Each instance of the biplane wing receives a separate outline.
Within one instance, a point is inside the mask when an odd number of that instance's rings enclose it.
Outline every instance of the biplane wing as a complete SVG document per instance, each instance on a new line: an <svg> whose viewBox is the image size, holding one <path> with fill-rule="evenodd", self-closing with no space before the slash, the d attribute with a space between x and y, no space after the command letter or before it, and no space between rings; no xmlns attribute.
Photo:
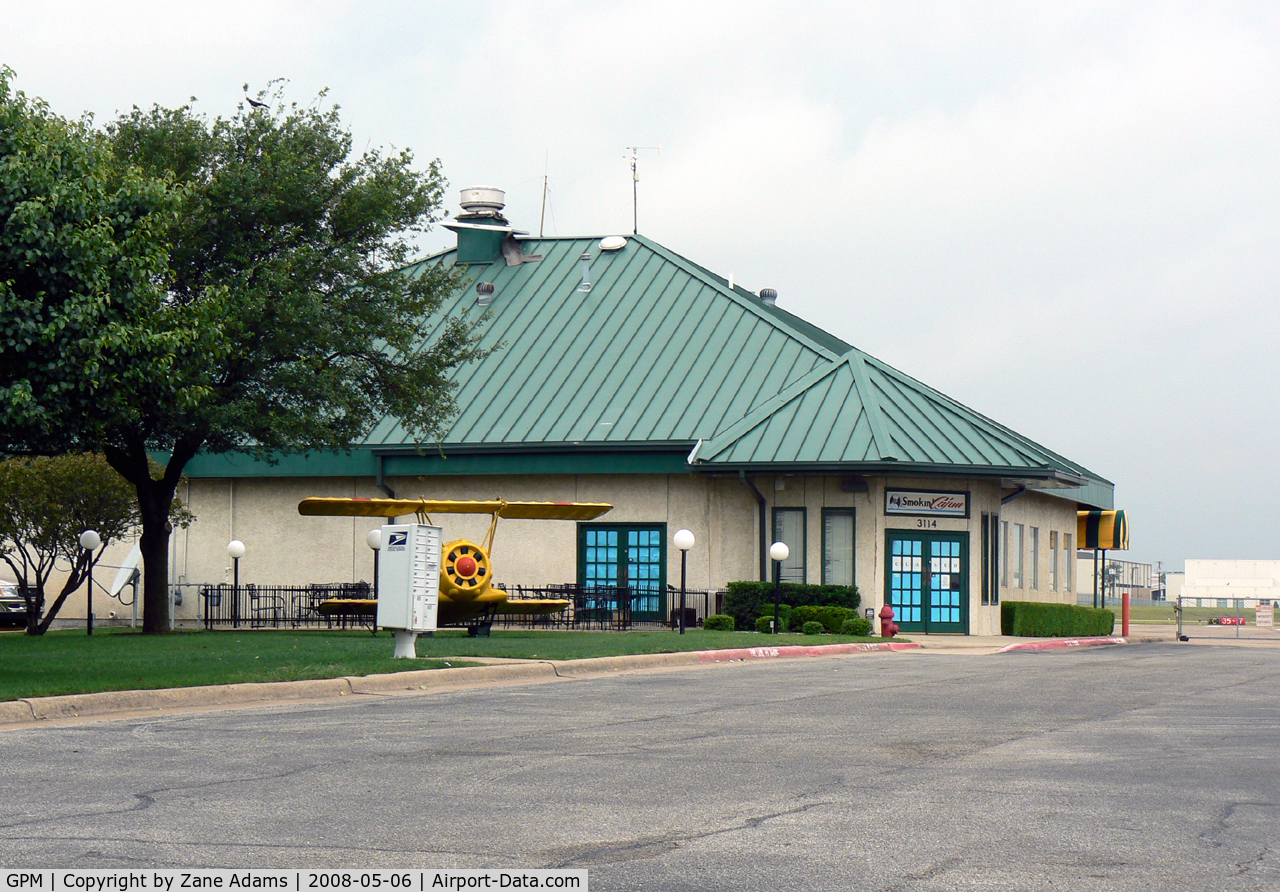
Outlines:
<svg viewBox="0 0 1280 892"><path fill-rule="evenodd" d="M496 606L493 611L499 615L546 615L555 613L563 610L569 606L571 602L567 600L537 599L507 599Z"/></svg>
<svg viewBox="0 0 1280 892"><path fill-rule="evenodd" d="M612 505L603 503L551 502L463 501L459 500L328 498L303 499L298 506L299 514L310 516L344 516L395 517L419 514L487 514L505 518L528 519L591 520L611 510Z"/></svg>

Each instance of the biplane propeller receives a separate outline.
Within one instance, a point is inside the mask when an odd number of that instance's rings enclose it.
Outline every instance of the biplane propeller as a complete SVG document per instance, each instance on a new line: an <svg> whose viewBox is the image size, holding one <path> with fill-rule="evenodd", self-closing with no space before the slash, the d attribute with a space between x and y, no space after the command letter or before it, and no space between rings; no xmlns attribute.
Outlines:
<svg viewBox="0 0 1280 892"><path fill-rule="evenodd" d="M482 544L459 538L443 545L440 573L438 625L466 625L474 635L479 628L486 629L496 614L543 615L564 610L571 602L561 599L526 599L508 600L506 592L493 586L493 568L491 557L498 518L553 520L591 520L611 510L612 505L606 503L430 500L425 499L336 498L307 498L298 504L299 513L308 516L354 516L395 518L414 514L420 523L431 524L430 514L491 514L492 520Z"/></svg>

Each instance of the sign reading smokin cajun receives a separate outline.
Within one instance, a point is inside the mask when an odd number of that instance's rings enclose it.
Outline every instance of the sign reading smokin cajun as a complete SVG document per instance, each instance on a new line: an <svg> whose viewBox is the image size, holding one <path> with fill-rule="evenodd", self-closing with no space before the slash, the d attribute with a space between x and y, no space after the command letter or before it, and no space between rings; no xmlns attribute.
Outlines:
<svg viewBox="0 0 1280 892"><path fill-rule="evenodd" d="M944 517L968 517L968 493L944 492L929 492L894 490L886 490L886 499L885 514L890 515L902 515Z"/></svg>

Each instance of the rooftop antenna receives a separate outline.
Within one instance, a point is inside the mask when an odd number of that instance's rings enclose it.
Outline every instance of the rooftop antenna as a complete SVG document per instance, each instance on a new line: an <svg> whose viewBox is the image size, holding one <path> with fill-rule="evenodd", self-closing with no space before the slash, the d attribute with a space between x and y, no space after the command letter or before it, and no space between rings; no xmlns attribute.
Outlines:
<svg viewBox="0 0 1280 892"><path fill-rule="evenodd" d="M656 146L649 147L641 146L635 146L625 147L630 154L629 161L632 173L633 187L633 234L638 234L637 184L639 180L637 166L637 160L638 152L642 150L655 150L661 155L661 142ZM629 158L625 154L624 159Z"/></svg>
<svg viewBox="0 0 1280 892"><path fill-rule="evenodd" d="M540 218L539 235L539 239L543 239L543 226L545 219L546 204L548 185L549 151L548 148L544 164L544 186L542 198L542 209Z"/></svg>

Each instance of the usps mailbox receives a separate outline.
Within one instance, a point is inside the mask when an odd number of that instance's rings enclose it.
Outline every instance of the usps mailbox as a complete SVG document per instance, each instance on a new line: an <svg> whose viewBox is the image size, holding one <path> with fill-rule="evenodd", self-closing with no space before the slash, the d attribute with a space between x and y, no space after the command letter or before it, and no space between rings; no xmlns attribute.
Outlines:
<svg viewBox="0 0 1280 892"><path fill-rule="evenodd" d="M436 630L439 601L439 579L443 528L424 524L383 524L378 579L377 623L381 627L395 630L395 657L415 657L414 641L419 633Z"/></svg>

